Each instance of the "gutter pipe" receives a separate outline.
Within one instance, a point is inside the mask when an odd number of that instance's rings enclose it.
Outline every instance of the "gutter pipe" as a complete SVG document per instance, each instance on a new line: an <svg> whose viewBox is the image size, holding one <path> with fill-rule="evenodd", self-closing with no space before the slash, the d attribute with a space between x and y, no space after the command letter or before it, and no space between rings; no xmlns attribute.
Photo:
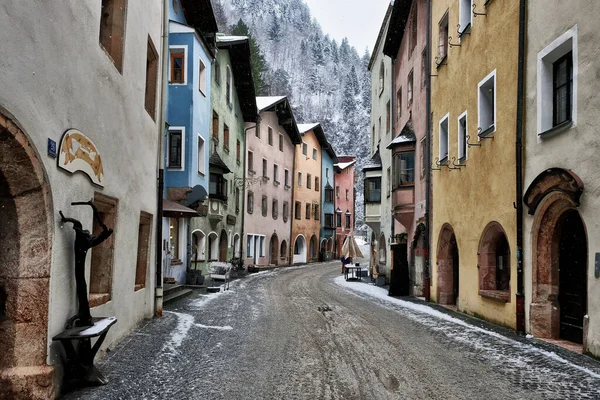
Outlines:
<svg viewBox="0 0 600 400"><path fill-rule="evenodd" d="M424 239L425 247L424 288L424 293L425 301L430 302L431 278L430 268L431 262L430 240L431 220L431 201L432 197L431 192L431 128L432 124L431 117L431 17L431 0L427 0L426 4L427 10L427 35L426 58L426 125L426 152L425 156L426 170L426 184L425 225Z"/></svg>
<svg viewBox="0 0 600 400"><path fill-rule="evenodd" d="M515 201L517 224L517 282L516 305L516 330L521 333L525 332L524 278L523 265L523 153L523 130L524 96L525 45L526 15L526 0L520 0L519 25L518 75L516 130L516 203Z"/></svg>
<svg viewBox="0 0 600 400"><path fill-rule="evenodd" d="M162 43L162 52L161 85L160 110L158 126L158 145L157 162L158 166L157 183L157 208L155 248L155 316L162 316L163 306L162 267L163 263L162 256L162 235L163 225L162 221L164 185L164 148L164 131L166 124L166 100L167 86L166 73L168 66L168 27L169 19L168 15L169 5L168 0L163 0Z"/></svg>

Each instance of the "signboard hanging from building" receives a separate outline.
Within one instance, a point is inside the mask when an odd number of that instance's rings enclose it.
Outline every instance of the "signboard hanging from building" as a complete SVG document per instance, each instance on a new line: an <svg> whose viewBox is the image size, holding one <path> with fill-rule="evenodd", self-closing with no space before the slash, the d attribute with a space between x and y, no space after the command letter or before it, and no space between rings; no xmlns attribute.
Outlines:
<svg viewBox="0 0 600 400"><path fill-rule="evenodd" d="M64 133L60 143L60 150L58 160L58 167L70 173L74 173L78 171L85 173L89 178L93 184L104 187L104 174L102 160L95 144L88 136L76 129L69 129Z"/></svg>

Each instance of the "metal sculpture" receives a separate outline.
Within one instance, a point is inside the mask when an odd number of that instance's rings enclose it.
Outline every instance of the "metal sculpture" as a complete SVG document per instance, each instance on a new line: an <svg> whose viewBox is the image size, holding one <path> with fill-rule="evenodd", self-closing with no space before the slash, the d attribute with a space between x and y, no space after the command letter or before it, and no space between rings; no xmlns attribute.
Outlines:
<svg viewBox="0 0 600 400"><path fill-rule="evenodd" d="M102 243L112 235L113 230L105 225L100 216L96 207L91 200L87 202L75 202L70 205L89 205L93 210L94 216L94 220L98 221L103 230L97 235L92 235L89 230L84 230L81 222L75 219L65 217L61 211L59 211L62 223L72 223L76 235L74 244L75 260L75 270L76 290L79 306L78 313L69 319L66 324L66 329L89 326L93 325L87 293L87 287L85 279L85 262L88 250Z"/></svg>

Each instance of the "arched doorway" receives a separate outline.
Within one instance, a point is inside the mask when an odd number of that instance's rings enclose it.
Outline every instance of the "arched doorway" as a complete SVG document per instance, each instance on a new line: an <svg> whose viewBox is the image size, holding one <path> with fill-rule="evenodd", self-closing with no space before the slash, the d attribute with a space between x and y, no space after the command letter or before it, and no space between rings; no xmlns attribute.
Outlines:
<svg viewBox="0 0 600 400"><path fill-rule="evenodd" d="M219 261L221 262L225 262L227 261L227 257L228 241L227 233L224 229L223 231L222 229L219 241Z"/></svg>
<svg viewBox="0 0 600 400"><path fill-rule="evenodd" d="M270 248L270 264L273 265L278 265L278 261L279 243L278 238L276 234L271 235Z"/></svg>
<svg viewBox="0 0 600 400"><path fill-rule="evenodd" d="M459 251L455 235L452 227L448 224L444 224L441 230L438 241L437 256L438 279L437 286L437 299L439 304L448 305L457 305L459 294Z"/></svg>
<svg viewBox="0 0 600 400"><path fill-rule="evenodd" d="M240 250L240 236L239 234L235 234L234 237L233 245L234 255L235 258L239 258L241 257Z"/></svg>
<svg viewBox="0 0 600 400"><path fill-rule="evenodd" d="M309 251L310 257L310 261L314 261L317 260L317 240L315 235L313 235L310 240L309 246L310 252Z"/></svg>
<svg viewBox="0 0 600 400"><path fill-rule="evenodd" d="M387 271L387 254L386 241L385 234L381 233L378 244L378 249L377 272L378 274L385 275Z"/></svg>
<svg viewBox="0 0 600 400"><path fill-rule="evenodd" d="M421 223L416 228L411 248L410 267L410 294L416 296L421 296L424 294L425 278L424 270L425 270L425 225Z"/></svg>
<svg viewBox="0 0 600 400"><path fill-rule="evenodd" d="M53 217L50 210L51 200L49 186L45 179L46 174L31 142L13 121L0 114L0 207L2 214L0 228L0 329L1 335L0 377L0 391L6 398L53 397L53 368L46 365L46 358L50 288L49 282L50 276ZM20 371L35 371L30 375L24 376ZM20 391L13 394L16 387Z"/></svg>
<svg viewBox="0 0 600 400"><path fill-rule="evenodd" d="M560 169L548 169L538 176L528 189L524 197L525 203L529 208L529 214L535 215L532 231L532 302L530 308L531 333L536 336L557 339L563 339L578 343L583 343L583 318L587 311L588 246L585 225L577 209L584 188L582 182L572 171Z"/></svg>
<svg viewBox="0 0 600 400"><path fill-rule="evenodd" d="M299 263L307 263L307 250L306 241L303 235L297 235L294 245L294 249L293 262L294 264Z"/></svg>
<svg viewBox="0 0 600 400"><path fill-rule="evenodd" d="M204 233L200 230L195 230L197 231L192 232L192 265L196 270L197 263L205 261L206 241L206 237Z"/></svg>
<svg viewBox="0 0 600 400"><path fill-rule="evenodd" d="M218 261L219 245L218 237L216 233L215 232L211 232L208 237L208 256L207 261Z"/></svg>
<svg viewBox="0 0 600 400"><path fill-rule="evenodd" d="M283 261L287 260L287 243L284 239L281 243L280 250L280 256L282 261Z"/></svg>
<svg viewBox="0 0 600 400"><path fill-rule="evenodd" d="M372 233L371 231L370 250L370 275L374 277L372 278L377 278L377 271L378 273L377 267L376 236L374 230Z"/></svg>

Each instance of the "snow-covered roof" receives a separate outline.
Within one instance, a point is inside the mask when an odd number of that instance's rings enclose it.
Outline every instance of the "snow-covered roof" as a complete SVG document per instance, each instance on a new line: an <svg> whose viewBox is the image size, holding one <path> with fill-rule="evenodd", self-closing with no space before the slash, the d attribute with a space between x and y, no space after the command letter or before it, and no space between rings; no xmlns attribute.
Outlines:
<svg viewBox="0 0 600 400"><path fill-rule="evenodd" d="M340 168L338 169L343 170L355 164L356 162L356 160L353 160L355 161L340 163L334 165L334 166Z"/></svg>
<svg viewBox="0 0 600 400"><path fill-rule="evenodd" d="M399 135L385 147L389 149L391 146L402 143L415 142L416 140L414 136L411 136Z"/></svg>
<svg viewBox="0 0 600 400"><path fill-rule="evenodd" d="M234 42L247 40L249 38L246 36L233 36L222 34L217 34L216 38L217 42L221 43Z"/></svg>
<svg viewBox="0 0 600 400"><path fill-rule="evenodd" d="M298 129L301 135L315 128L320 124L318 123L309 123L307 124L298 124Z"/></svg>
<svg viewBox="0 0 600 400"><path fill-rule="evenodd" d="M268 96L264 97L257 97L256 100L258 110L261 111L277 103L286 97L287 96Z"/></svg>

